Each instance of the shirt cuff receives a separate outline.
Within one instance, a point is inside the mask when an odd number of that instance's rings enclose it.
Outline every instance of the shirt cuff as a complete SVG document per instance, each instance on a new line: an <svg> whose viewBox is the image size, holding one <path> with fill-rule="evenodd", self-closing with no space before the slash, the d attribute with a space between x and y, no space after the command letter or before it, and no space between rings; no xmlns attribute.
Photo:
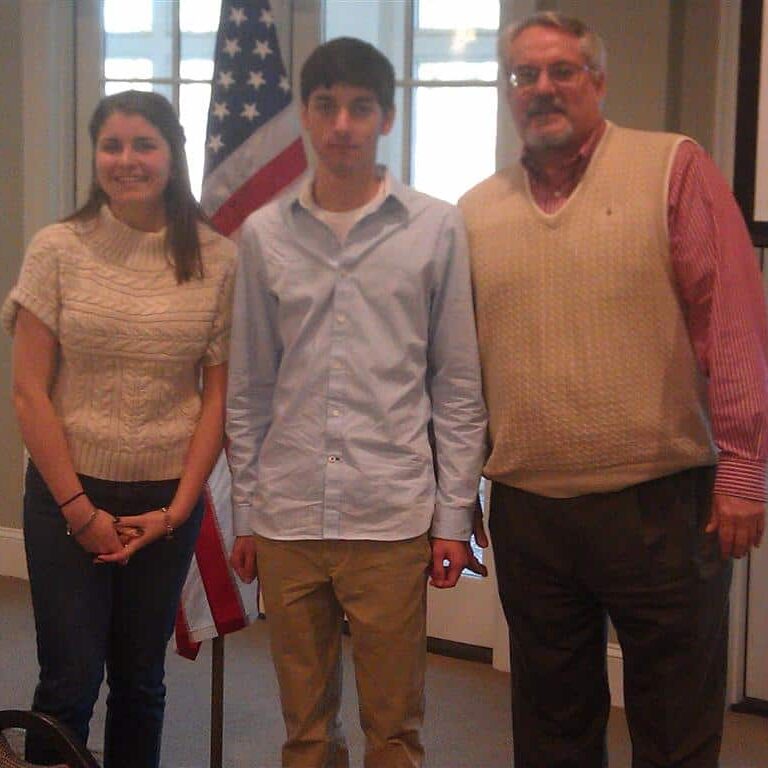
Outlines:
<svg viewBox="0 0 768 768"><path fill-rule="evenodd" d="M452 508L448 509L436 504L429 535L433 538L462 541L469 541L471 535L474 512L474 507L468 510Z"/></svg>
<svg viewBox="0 0 768 768"><path fill-rule="evenodd" d="M251 524L251 506L248 504L233 504L233 516L234 532L235 536L249 536L253 534L253 530Z"/></svg>
<svg viewBox="0 0 768 768"><path fill-rule="evenodd" d="M766 465L764 461L758 461L735 457L725 457L721 455L717 465L714 488L714 492L723 495L728 495L761 502L766 501Z"/></svg>

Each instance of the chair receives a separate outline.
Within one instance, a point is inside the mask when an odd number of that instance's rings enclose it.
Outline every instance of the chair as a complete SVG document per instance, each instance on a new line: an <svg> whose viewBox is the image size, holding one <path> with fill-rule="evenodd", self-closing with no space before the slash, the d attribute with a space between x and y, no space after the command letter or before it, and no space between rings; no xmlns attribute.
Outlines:
<svg viewBox="0 0 768 768"><path fill-rule="evenodd" d="M99 764L89 751L83 746L70 730L51 716L41 713L17 710L1 710L0 715L0 768L34 768L33 764L27 762L15 753L1 731L11 728L20 728L43 736L48 739L51 746L60 756L61 765L70 768L99 768Z"/></svg>

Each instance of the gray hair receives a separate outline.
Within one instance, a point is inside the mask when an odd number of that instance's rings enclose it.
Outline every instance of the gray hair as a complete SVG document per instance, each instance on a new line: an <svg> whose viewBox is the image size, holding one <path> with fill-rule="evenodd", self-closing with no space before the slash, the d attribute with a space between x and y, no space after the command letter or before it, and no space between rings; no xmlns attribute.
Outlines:
<svg viewBox="0 0 768 768"><path fill-rule="evenodd" d="M499 57L503 63L508 47L524 30L536 26L560 30L577 38L579 42L579 48L591 70L596 72L605 73L607 65L607 54L604 42L599 35L586 24L579 19L554 11L543 11L527 17L521 21L512 23L503 29L499 37Z"/></svg>

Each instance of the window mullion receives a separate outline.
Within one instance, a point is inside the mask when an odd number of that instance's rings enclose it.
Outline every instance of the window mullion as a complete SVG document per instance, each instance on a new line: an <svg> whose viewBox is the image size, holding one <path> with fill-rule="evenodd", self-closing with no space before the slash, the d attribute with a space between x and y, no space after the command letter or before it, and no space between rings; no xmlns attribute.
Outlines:
<svg viewBox="0 0 768 768"><path fill-rule="evenodd" d="M407 81L403 81L403 86L407 83L409 87L414 88L424 87L441 88L446 88L469 87L475 88L479 87L498 88L497 82L493 81L468 79L469 80L452 80L420 79L414 78Z"/></svg>
<svg viewBox="0 0 768 768"><path fill-rule="evenodd" d="M172 49L171 53L172 71L172 102L178 113L180 110L180 66L181 44L180 19L180 4L181 0L173 0L172 11Z"/></svg>
<svg viewBox="0 0 768 768"><path fill-rule="evenodd" d="M403 92L402 139L403 143L402 150L402 159L401 178L407 183L412 183L413 111L414 94L413 87L413 77L415 14L415 0L408 0L406 8L404 23L404 37Z"/></svg>

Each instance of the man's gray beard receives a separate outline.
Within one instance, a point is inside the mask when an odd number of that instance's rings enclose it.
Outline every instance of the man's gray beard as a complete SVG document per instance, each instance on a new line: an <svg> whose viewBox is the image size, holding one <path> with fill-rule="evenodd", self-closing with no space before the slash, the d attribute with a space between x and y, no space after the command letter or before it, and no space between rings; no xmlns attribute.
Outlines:
<svg viewBox="0 0 768 768"><path fill-rule="evenodd" d="M544 134L539 133L532 129L527 130L524 138L526 147L534 150L541 149L550 149L559 148L567 145L572 139L575 131L570 123L562 131L557 134L548 133Z"/></svg>

